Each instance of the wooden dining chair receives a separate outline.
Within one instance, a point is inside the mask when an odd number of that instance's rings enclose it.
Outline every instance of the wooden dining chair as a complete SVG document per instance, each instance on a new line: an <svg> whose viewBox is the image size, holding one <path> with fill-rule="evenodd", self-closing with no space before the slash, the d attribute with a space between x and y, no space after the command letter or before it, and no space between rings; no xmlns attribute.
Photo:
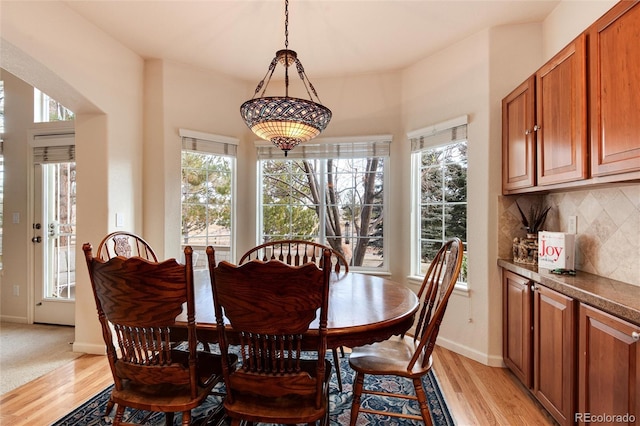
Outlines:
<svg viewBox="0 0 640 426"><path fill-rule="evenodd" d="M117 231L109 234L102 240L97 249L97 255L103 260L108 260L114 257L119 256L127 258L134 256L140 257L157 263L157 256L149 244L141 237L133 233L122 231Z"/></svg>
<svg viewBox="0 0 640 426"><path fill-rule="evenodd" d="M223 356L229 353L228 324L233 330L233 334L239 340L240 366L234 370L224 364L222 369L227 395L224 402L225 413L231 418L231 425L239 425L241 421L250 423L259 422L285 424L303 423L328 425L331 364L325 357L326 353L330 252L327 248L323 253L325 259L322 270L310 262L300 266L291 266L277 260L264 261L256 260L237 266L224 261L216 265L214 248L208 246L207 251L220 348ZM303 335L316 318L320 323L312 351L302 352Z"/></svg>
<svg viewBox="0 0 640 426"><path fill-rule="evenodd" d="M313 241L295 240L279 240L266 242L251 249L242 256L239 262L240 265L248 261L255 259L264 261L273 260L279 260L290 265L298 266L311 262L319 266L323 265L323 251L328 248L331 253L331 269L338 273L349 273L349 266L347 261L343 254L329 246L314 242ZM333 348L332 352L338 387L340 393L343 390L338 349L344 357L344 350L341 346L340 348Z"/></svg>
<svg viewBox="0 0 640 426"><path fill-rule="evenodd" d="M349 362L356 375L354 386L350 425L355 426L359 412L379 415L399 417L422 421L427 425L432 425L430 413L422 380L432 367L432 353L447 304L460 272L464 250L461 239L454 238L442 246L431 263L418 293L421 305L416 319L414 336L395 336L385 341L354 348L350 357ZM394 413L361 407L361 398L363 393L368 394L414 400L418 400L421 416L404 413ZM381 391L372 391L364 388L365 375L386 375L403 377L411 380L416 394L412 395Z"/></svg>
<svg viewBox="0 0 640 426"><path fill-rule="evenodd" d="M254 247L245 253L241 258L238 265L254 259L265 261L276 259L291 265L298 266L310 262L320 266L323 260L323 251L328 248L331 253L331 267L337 274L343 270L346 274L349 270L349 266L347 261L343 254L329 246L310 241L291 239L293 240L284 240L270 241Z"/></svg>
<svg viewBox="0 0 640 426"><path fill-rule="evenodd" d="M126 407L153 412L165 412L167 424L173 425L174 412L182 412L182 425L189 425L191 417L191 410L203 403L216 385L222 381L222 359L220 355L196 351L197 344L192 257L192 247L186 246L185 251L185 265L172 259L157 263L136 256L129 258L117 256L104 261L99 257L93 257L91 244L85 243L83 247L107 354L114 382L111 399L117 406L113 425L121 424ZM187 348L176 347L171 335L171 328L175 323L175 319L182 311L184 303L187 308ZM234 355L229 355L227 369L232 369L238 357Z"/></svg>

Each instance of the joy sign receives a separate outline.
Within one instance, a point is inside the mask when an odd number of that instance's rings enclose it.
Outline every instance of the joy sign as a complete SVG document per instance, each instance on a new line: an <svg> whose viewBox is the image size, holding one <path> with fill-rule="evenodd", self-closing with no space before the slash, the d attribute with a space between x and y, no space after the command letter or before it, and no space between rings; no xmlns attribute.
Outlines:
<svg viewBox="0 0 640 426"><path fill-rule="evenodd" d="M575 263L575 235L557 232L550 232L544 231L539 233L538 244L538 266L551 269L557 268L574 269Z"/></svg>

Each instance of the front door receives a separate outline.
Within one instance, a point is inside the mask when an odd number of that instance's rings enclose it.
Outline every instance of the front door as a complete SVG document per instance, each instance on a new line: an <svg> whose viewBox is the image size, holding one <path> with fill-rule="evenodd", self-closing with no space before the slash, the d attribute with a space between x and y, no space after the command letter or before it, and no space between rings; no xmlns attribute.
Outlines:
<svg viewBox="0 0 640 426"><path fill-rule="evenodd" d="M48 161L39 163L34 151L34 214L32 239L34 251L34 322L54 324L75 325L75 266L76 244L76 169L74 161Z"/></svg>

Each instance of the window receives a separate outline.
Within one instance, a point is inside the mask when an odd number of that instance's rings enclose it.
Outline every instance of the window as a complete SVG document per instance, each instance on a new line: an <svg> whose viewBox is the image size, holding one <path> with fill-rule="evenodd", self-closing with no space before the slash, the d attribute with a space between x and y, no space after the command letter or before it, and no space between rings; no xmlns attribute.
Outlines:
<svg viewBox="0 0 640 426"><path fill-rule="evenodd" d="M412 274L421 276L426 273L431 261L444 242L454 237L460 237L466 248L467 232L467 149L466 116L408 134L410 135L412 154L412 166L414 219L413 223L414 233L418 237L414 243L412 258ZM458 281L466 283L467 255L465 250L462 270Z"/></svg>
<svg viewBox="0 0 640 426"><path fill-rule="evenodd" d="M2 135L4 132L4 82L0 79L0 270L3 266L2 255L3 251L2 247L3 245L3 226L4 222L3 220L4 188L4 157Z"/></svg>
<svg viewBox="0 0 640 426"><path fill-rule="evenodd" d="M352 268L361 270L388 271L384 230L385 202L385 192L390 136L377 136L366 138L335 139L305 143L293 150L285 157L280 150L272 146L258 146L259 169L258 178L259 243L282 239L296 239L311 240L329 245L343 254Z"/></svg>
<svg viewBox="0 0 640 426"><path fill-rule="evenodd" d="M60 103L34 87L34 123L60 121L69 121L74 120L74 114Z"/></svg>
<svg viewBox="0 0 640 426"><path fill-rule="evenodd" d="M3 255L2 257L3 249L3 228L4 222L3 218L4 194L4 165L3 142L0 137L0 269L4 268L3 267Z"/></svg>
<svg viewBox="0 0 640 426"><path fill-rule="evenodd" d="M205 249L210 244L216 249L216 260L231 260L233 241L233 210L237 140L221 136L211 135L181 129L182 143L181 168L182 172L181 199L182 214L181 237L181 246L191 245L194 250L194 268L207 268Z"/></svg>
<svg viewBox="0 0 640 426"><path fill-rule="evenodd" d="M0 82L0 134L4 134L4 83L1 79Z"/></svg>

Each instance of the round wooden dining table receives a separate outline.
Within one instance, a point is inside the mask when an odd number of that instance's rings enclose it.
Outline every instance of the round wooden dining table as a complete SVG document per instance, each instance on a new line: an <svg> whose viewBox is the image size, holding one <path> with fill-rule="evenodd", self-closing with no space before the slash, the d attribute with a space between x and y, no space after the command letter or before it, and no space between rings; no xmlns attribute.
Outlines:
<svg viewBox="0 0 640 426"><path fill-rule="evenodd" d="M415 314L418 308L418 298L412 290L401 284L381 277L354 272L344 273L331 273L329 296L327 344L327 348L356 347L387 339L391 336L404 333L411 328ZM208 342L217 342L217 333L210 278L207 270L194 272L194 278L196 309L196 318L198 338ZM176 319L177 327L174 331L179 333L182 323L186 329L186 307ZM311 324L308 334L311 342L317 329L317 320Z"/></svg>

